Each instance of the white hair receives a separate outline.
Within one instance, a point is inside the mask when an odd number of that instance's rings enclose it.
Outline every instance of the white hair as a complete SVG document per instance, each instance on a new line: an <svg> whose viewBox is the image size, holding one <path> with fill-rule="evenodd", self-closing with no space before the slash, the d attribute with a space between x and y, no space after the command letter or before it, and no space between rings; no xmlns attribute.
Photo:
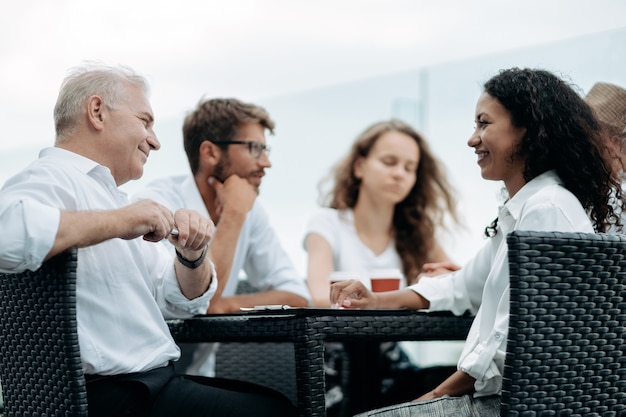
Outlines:
<svg viewBox="0 0 626 417"><path fill-rule="evenodd" d="M129 83L139 88L147 95L149 91L148 81L129 67L123 66L111 66L96 62L88 62L83 65L70 69L61 86L54 110L54 118L57 143L62 141L72 134L77 127L81 116L85 110L84 105L91 96L96 95L100 96L107 107L114 109L123 98L122 93L123 87Z"/></svg>

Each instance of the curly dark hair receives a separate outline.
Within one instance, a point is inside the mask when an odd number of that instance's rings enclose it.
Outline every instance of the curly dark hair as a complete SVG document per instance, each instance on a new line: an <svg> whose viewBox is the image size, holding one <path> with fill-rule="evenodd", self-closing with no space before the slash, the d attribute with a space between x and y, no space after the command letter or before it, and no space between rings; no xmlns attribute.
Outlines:
<svg viewBox="0 0 626 417"><path fill-rule="evenodd" d="M606 158L608 149L603 139L601 126L590 107L571 85L549 71L538 69L526 69L512 68L501 71L484 84L484 92L497 99L510 113L513 125L527 130L517 148L515 157L526 158L523 175L526 182L549 170L555 170L566 188L576 196L588 214L597 232L605 232L611 223L621 225L619 217L609 202L612 196L623 201L620 183L611 174L611 169Z"/></svg>
<svg viewBox="0 0 626 417"><path fill-rule="evenodd" d="M240 126L245 123L258 123L273 134L275 125L265 108L249 103L245 103L235 98L215 98L217 99L201 100L195 109L186 116L183 125L183 136L184 146L192 173L196 173L198 169L200 145L206 140L213 141L230 141L234 139Z"/></svg>
<svg viewBox="0 0 626 417"><path fill-rule="evenodd" d="M435 232L438 227L443 227L446 216L458 222L458 216L456 210L456 198L440 163L431 152L425 139L409 125L396 119L376 123L367 128L356 140L347 156L334 166L329 179L333 179L333 188L321 198L321 205L341 210L355 207L358 199L361 181L354 174L354 164L359 158L367 156L379 138L386 132L397 131L405 134L414 139L420 150L420 159L416 175L416 181L407 197L396 205L393 218L394 237L396 249L402 261L404 275L410 283L415 279L435 246Z"/></svg>

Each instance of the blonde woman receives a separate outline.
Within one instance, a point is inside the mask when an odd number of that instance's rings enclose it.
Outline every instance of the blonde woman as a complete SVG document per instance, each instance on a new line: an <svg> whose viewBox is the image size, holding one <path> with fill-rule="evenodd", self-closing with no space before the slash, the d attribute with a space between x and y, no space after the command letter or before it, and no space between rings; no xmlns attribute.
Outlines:
<svg viewBox="0 0 626 417"><path fill-rule="evenodd" d="M377 122L369 127L357 138L348 154L337 164L332 173L334 186L326 197L322 208L311 217L307 226L304 244L308 254L307 280L314 306L330 307L328 276L333 271L348 271L364 274L373 269L400 269L406 280L403 286L415 283L425 264L433 262L456 269L436 240L436 235L443 227L445 218L457 219L454 195L440 164L432 153L423 137L406 123L398 120ZM402 372L402 379L409 377L411 365L396 343L384 345L383 366L388 368L382 383L380 404L412 398L410 391L402 392L403 384L393 380L400 378L393 370L399 368L408 372ZM331 345L327 347L327 368L337 370L338 346ZM327 389L335 386L331 371L327 376ZM329 391L328 406L332 399L342 397Z"/></svg>

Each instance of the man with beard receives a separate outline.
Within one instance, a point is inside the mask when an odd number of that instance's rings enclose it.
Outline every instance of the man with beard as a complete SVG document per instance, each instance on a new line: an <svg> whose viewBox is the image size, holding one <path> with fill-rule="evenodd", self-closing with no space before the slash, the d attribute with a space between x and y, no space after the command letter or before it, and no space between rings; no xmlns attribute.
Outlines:
<svg viewBox="0 0 626 417"><path fill-rule="evenodd" d="M218 277L218 286L207 313L224 313L240 311L240 307L252 307L256 305L282 304L293 306L307 306L310 302L310 296L304 280L298 274L270 224L267 214L256 199L265 169L271 167L265 135L266 130L273 134L274 124L263 107L233 99L212 99L202 101L185 119L183 126L184 146L191 169L191 174L157 179L136 195L137 199L150 198L171 209L188 208L196 210L212 219L216 225L211 251ZM214 344L196 345L192 363L186 373L214 376ZM250 294L235 294L241 270L245 272L248 281L258 292Z"/></svg>
<svg viewBox="0 0 626 417"><path fill-rule="evenodd" d="M173 363L179 358L179 351L164 319L191 317L206 310L217 285L208 247L215 235L213 222L196 211L183 207L173 211L149 199L131 204L126 194L119 187L142 176L149 156L161 146L154 129L155 116L149 100L149 85L144 77L126 66L110 66L97 62L88 62L70 70L61 86L53 114L56 134L54 146L43 149L37 159L7 181L0 192L0 228L6 233L0 246L0 271L12 273L37 270L47 260L71 248L77 248L76 297L77 335L90 417L131 416L157 417L170 416L202 417L232 415L244 417L297 415L297 411L286 398L264 387L234 381L194 378L176 374ZM170 252L160 242L167 239L173 245ZM30 391L36 393L36 381ZM32 414L26 410L18 414Z"/></svg>

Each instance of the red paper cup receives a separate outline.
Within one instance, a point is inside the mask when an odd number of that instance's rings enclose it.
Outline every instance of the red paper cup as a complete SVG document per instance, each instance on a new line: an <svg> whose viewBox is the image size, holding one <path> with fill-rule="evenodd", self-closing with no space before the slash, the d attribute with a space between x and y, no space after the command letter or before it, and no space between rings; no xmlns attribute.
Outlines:
<svg viewBox="0 0 626 417"><path fill-rule="evenodd" d="M369 276L370 276L371 290L374 292L384 292L388 291L399 290L401 285L402 275L401 271L398 269L388 269L384 270L378 270L370 271Z"/></svg>

